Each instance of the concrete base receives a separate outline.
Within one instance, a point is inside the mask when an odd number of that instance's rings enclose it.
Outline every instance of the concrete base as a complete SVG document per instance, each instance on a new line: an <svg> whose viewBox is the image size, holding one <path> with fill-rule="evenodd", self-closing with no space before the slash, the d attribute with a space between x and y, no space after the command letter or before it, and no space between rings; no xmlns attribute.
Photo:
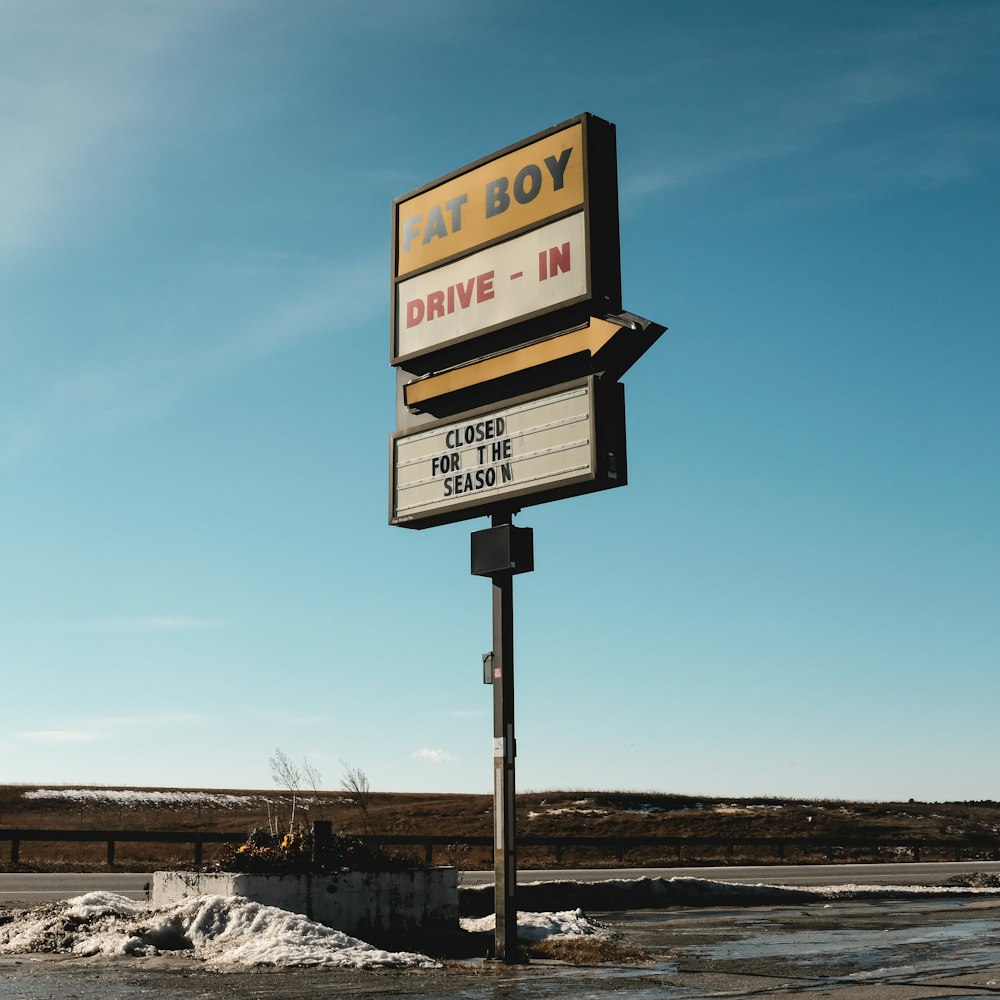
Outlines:
<svg viewBox="0 0 1000 1000"><path fill-rule="evenodd" d="M184 900L203 895L241 896L260 903L303 914L317 921L356 936L438 931L458 931L457 869L452 867L378 872L350 871L329 875L273 875L238 873L155 872L152 885L152 903L157 907L174 905Z"/></svg>

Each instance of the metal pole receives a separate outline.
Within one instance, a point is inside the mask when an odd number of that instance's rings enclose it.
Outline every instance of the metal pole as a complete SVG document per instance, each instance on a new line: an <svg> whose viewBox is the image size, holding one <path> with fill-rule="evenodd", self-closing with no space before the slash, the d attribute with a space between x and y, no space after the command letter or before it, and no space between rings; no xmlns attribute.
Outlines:
<svg viewBox="0 0 1000 1000"><path fill-rule="evenodd" d="M517 950L515 782L513 655L513 579L508 575L493 577L494 709L494 849L496 926L495 937L495 958L506 963L515 959Z"/></svg>
<svg viewBox="0 0 1000 1000"><path fill-rule="evenodd" d="M514 724L513 577L509 572L492 576L493 642L494 664L493 694L494 720L494 851L496 928L495 933L495 959L508 963L518 961L516 885L515 759L516 751ZM493 519L494 527L510 521L495 515Z"/></svg>
<svg viewBox="0 0 1000 1000"><path fill-rule="evenodd" d="M492 514L492 528L472 533L471 544L471 566L473 574L490 578L492 587L493 650L483 656L484 670L490 669L489 677L483 676L493 687L494 867L496 928L494 957L498 961L510 963L524 961L517 944L517 881L515 801L514 650L513 576L534 570L533 535L531 528L515 528L511 522L514 511Z"/></svg>

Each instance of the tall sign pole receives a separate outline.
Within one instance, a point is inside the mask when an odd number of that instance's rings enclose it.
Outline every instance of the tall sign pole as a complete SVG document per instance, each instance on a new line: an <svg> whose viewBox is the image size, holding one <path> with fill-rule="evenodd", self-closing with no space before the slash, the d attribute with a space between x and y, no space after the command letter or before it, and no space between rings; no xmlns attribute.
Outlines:
<svg viewBox="0 0 1000 1000"><path fill-rule="evenodd" d="M517 947L515 769L516 749L514 719L514 641L513 574L504 572L492 575L492 621L494 666L493 689L494 839L495 907L495 958L505 963L516 957ZM493 518L494 528L504 529L502 514Z"/></svg>
<svg viewBox="0 0 1000 1000"><path fill-rule="evenodd" d="M494 853L497 961L518 962L515 788L513 576L534 570L533 533L511 522L520 508L627 485L624 388L618 380L667 328L622 310L615 126L586 113L476 161L393 201L390 362L396 371L396 429L389 442L389 524L420 529L488 515L493 527L472 533L472 573L491 579L493 650L484 657L484 679L493 684Z"/></svg>
<svg viewBox="0 0 1000 1000"><path fill-rule="evenodd" d="M472 533L471 539L472 574L490 577L492 585L492 620L493 650L486 658L490 666L489 676L484 678L493 685L493 740L495 949L495 959L509 963L521 959L517 943L517 886L515 788L516 746L514 715L514 633L513 576L534 569L532 529L513 526L511 512L499 512L492 515L492 528Z"/></svg>

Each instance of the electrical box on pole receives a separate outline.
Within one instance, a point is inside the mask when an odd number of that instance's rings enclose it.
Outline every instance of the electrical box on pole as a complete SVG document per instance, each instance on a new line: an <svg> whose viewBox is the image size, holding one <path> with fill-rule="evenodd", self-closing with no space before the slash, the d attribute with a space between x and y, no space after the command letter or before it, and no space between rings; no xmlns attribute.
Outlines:
<svg viewBox="0 0 1000 1000"><path fill-rule="evenodd" d="M471 573L475 575L491 577L498 574L517 574L534 571L533 529L525 527L516 527L511 524L505 524L474 532L471 536Z"/></svg>

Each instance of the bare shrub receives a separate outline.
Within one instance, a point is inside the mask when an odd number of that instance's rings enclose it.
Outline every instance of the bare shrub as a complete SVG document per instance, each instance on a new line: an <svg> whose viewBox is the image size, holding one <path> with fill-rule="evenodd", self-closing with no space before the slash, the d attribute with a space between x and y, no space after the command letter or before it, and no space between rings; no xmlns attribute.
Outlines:
<svg viewBox="0 0 1000 1000"><path fill-rule="evenodd" d="M365 833L377 840L377 835L370 814L371 793L369 781L364 771L360 768L351 766L348 762L340 760L345 769L341 782L341 789L349 793L352 802L361 814Z"/></svg>

